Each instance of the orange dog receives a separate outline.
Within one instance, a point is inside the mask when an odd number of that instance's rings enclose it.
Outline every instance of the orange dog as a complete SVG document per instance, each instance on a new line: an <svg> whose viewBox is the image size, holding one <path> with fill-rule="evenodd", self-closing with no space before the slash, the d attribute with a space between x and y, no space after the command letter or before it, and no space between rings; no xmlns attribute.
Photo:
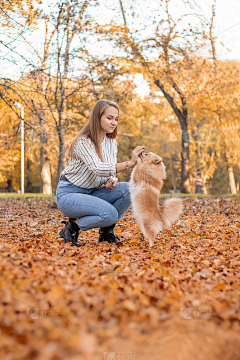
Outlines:
<svg viewBox="0 0 240 360"><path fill-rule="evenodd" d="M163 230L163 222L169 227L179 217L182 212L183 207L183 203L182 199L174 197L166 200L163 206L159 207L159 195L163 185L163 180L166 179L166 169L161 157L151 152L147 153L142 152L142 156L138 158L137 163L131 174L130 181L130 190L133 212L133 216L136 220L143 235L148 239L150 247L153 245L154 239L157 233Z"/></svg>

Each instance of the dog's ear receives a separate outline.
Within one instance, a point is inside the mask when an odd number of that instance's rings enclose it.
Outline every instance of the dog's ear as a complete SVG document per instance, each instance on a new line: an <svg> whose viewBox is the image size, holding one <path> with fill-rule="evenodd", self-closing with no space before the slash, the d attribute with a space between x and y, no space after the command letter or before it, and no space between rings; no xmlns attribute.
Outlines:
<svg viewBox="0 0 240 360"><path fill-rule="evenodd" d="M162 160L160 159L155 159L151 162L154 164L158 164L162 162Z"/></svg>

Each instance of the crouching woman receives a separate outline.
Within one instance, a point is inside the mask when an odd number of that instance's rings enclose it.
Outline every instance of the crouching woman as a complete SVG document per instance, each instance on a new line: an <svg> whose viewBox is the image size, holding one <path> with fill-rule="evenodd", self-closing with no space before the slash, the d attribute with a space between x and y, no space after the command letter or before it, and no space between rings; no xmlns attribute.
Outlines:
<svg viewBox="0 0 240 360"><path fill-rule="evenodd" d="M56 202L58 207L62 214L69 218L64 227L60 232L60 236L64 239L64 243L71 242L71 246L81 246L78 240L80 230L85 231L95 228L99 228L99 242L106 241L110 243L120 242L119 238L115 235L113 230L117 221L121 219L127 211L131 204L130 195L130 188L128 182L118 182L116 174L132 167L136 165L138 156L144 151L144 146L138 146L133 150L131 160L120 163L117 163L117 145L116 140L119 115L119 109L116 103L106 100L99 100L93 108L88 121L73 141L70 147L68 166L64 169L60 177L56 192Z"/></svg>

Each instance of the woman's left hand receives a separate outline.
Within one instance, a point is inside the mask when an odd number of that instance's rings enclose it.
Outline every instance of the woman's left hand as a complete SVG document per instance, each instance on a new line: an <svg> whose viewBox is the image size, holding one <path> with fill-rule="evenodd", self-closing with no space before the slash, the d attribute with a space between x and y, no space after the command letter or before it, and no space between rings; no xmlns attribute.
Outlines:
<svg viewBox="0 0 240 360"><path fill-rule="evenodd" d="M109 190L111 190L115 188L116 184L114 179L110 178L110 180L109 178L106 184L106 188Z"/></svg>

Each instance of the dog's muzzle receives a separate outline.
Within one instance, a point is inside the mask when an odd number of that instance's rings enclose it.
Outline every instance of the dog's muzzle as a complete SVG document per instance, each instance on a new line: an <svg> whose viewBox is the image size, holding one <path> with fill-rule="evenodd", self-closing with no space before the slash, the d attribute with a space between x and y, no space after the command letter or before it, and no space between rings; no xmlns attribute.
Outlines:
<svg viewBox="0 0 240 360"><path fill-rule="evenodd" d="M143 162L143 157L142 153L139 155L142 162ZM147 153L146 154L147 156Z"/></svg>

